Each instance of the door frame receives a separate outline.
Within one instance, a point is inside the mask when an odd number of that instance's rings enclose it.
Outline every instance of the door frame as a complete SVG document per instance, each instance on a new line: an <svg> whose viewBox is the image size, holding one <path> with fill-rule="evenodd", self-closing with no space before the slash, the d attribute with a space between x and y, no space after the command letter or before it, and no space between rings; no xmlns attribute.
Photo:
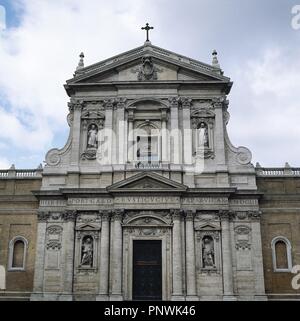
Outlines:
<svg viewBox="0 0 300 321"><path fill-rule="evenodd" d="M125 300L132 300L133 292L133 241L136 240L145 240L143 241L160 240L161 242L161 252L162 258L161 262L162 282L162 300L171 300L172 271L171 266L171 229L166 227L162 228L160 227L152 231L153 235L143 235L143 229L145 233L146 229L140 228L136 228L132 230L125 229L123 236L124 237L123 256L123 267L124 265L123 274L123 291Z"/></svg>

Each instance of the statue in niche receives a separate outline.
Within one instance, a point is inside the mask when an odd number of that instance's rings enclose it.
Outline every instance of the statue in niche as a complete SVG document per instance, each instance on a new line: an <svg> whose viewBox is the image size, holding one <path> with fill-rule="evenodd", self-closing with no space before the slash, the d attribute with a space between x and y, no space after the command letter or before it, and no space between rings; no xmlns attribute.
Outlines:
<svg viewBox="0 0 300 321"><path fill-rule="evenodd" d="M96 125L94 124L92 124L88 132L88 140L87 147L90 148L97 148L98 142L98 130Z"/></svg>
<svg viewBox="0 0 300 321"><path fill-rule="evenodd" d="M200 148L207 147L209 146L208 133L207 125L203 122L201 122L199 127L198 130L198 145Z"/></svg>
<svg viewBox="0 0 300 321"><path fill-rule="evenodd" d="M205 236L202 241L202 255L203 267L206 268L211 268L215 267L214 245L214 243L213 238L209 236Z"/></svg>
<svg viewBox="0 0 300 321"><path fill-rule="evenodd" d="M81 265L83 266L87 266L92 267L93 263L93 241L92 237L88 236L84 237L82 242L81 261Z"/></svg>

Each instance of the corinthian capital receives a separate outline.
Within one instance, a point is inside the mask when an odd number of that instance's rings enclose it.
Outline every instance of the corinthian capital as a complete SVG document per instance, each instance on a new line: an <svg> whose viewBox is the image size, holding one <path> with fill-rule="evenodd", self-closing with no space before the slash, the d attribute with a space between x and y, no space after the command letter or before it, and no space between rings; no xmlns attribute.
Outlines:
<svg viewBox="0 0 300 321"><path fill-rule="evenodd" d="M39 211L38 210L37 215L38 222L47 222L50 217L50 213L49 212Z"/></svg>
<svg viewBox="0 0 300 321"><path fill-rule="evenodd" d="M170 106L170 107L174 107L174 108L178 107L180 100L180 98L178 97L169 97L168 99Z"/></svg>
<svg viewBox="0 0 300 321"><path fill-rule="evenodd" d="M117 105L117 108L119 109L123 109L127 106L126 105L127 98L117 98L115 101Z"/></svg>
<svg viewBox="0 0 300 321"><path fill-rule="evenodd" d="M182 108L189 108L187 109L191 108L192 103L192 99L188 97L181 97L180 99Z"/></svg>
<svg viewBox="0 0 300 321"><path fill-rule="evenodd" d="M182 213L183 211L179 209L171 209L170 212L172 216L173 221L176 220L180 220L182 217Z"/></svg>
<svg viewBox="0 0 300 321"><path fill-rule="evenodd" d="M193 221L195 216L195 212L191 210L187 210L185 213L185 217L186 221Z"/></svg>
<svg viewBox="0 0 300 321"><path fill-rule="evenodd" d="M109 99L105 99L103 102L103 107L106 109L113 109L115 104L116 104L116 99L112 98L107 98Z"/></svg>
<svg viewBox="0 0 300 321"><path fill-rule="evenodd" d="M249 211L248 214L248 218L255 221L259 221L261 217L262 213L261 211Z"/></svg>
<svg viewBox="0 0 300 321"><path fill-rule="evenodd" d="M112 211L111 216L111 220L114 221L122 221L124 213L124 209L116 209Z"/></svg>
<svg viewBox="0 0 300 321"><path fill-rule="evenodd" d="M108 210L102 210L100 211L99 212L100 216L101 214L102 221L109 221L110 217L110 211Z"/></svg>
<svg viewBox="0 0 300 321"><path fill-rule="evenodd" d="M63 214L62 212L62 219L66 222L75 221L77 216L77 211L75 210L67 210L69 211L65 211Z"/></svg>
<svg viewBox="0 0 300 321"><path fill-rule="evenodd" d="M235 217L235 213L231 211L227 210L220 210L218 214L221 221L222 220L230 220L234 218Z"/></svg>
<svg viewBox="0 0 300 321"><path fill-rule="evenodd" d="M76 110L80 110L81 111L84 106L84 101L80 100L75 100L73 99L68 103L69 111L72 112Z"/></svg>

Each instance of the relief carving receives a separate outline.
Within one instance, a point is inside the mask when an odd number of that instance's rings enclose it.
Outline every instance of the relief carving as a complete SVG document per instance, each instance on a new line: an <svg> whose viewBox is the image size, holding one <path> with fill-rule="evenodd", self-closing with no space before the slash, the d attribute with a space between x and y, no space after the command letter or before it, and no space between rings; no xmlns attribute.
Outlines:
<svg viewBox="0 0 300 321"><path fill-rule="evenodd" d="M61 248L61 242L62 230L63 230L61 226L53 225L51 226L49 226L46 231L46 240L47 238L46 249L48 250L59 251Z"/></svg>
<svg viewBox="0 0 300 321"><path fill-rule="evenodd" d="M142 63L140 67L132 69L133 74L134 73L138 73L138 75L137 77L139 81L156 80L157 80L157 73L162 71L164 70L159 68L155 66L154 65L151 56L145 55L147 56L142 57Z"/></svg>

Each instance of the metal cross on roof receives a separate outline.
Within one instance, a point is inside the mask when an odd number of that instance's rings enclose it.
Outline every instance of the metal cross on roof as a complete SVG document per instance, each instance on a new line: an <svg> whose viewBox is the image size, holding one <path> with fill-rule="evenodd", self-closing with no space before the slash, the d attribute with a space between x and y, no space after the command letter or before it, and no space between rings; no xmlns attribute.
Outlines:
<svg viewBox="0 0 300 321"><path fill-rule="evenodd" d="M141 28L142 30L146 30L146 41L149 41L149 30L154 29L154 27L150 27L148 22L147 24L146 22L146 26Z"/></svg>

